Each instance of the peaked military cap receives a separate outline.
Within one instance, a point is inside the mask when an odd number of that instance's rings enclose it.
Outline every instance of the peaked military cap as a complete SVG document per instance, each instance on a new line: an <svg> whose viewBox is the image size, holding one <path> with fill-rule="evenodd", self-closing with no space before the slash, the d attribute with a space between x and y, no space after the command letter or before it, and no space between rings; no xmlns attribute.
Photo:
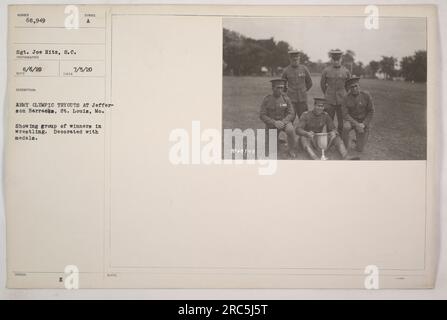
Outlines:
<svg viewBox="0 0 447 320"><path fill-rule="evenodd" d="M285 86L286 82L286 80L281 78L275 78L277 79L273 79L269 81L271 82L273 86L281 85Z"/></svg>
<svg viewBox="0 0 447 320"><path fill-rule="evenodd" d="M324 98L314 98L314 104L317 105L324 105L326 103L326 99Z"/></svg>
<svg viewBox="0 0 447 320"><path fill-rule="evenodd" d="M359 83L360 77L353 75L353 76L346 80L345 83L345 88L348 88L353 84Z"/></svg>
<svg viewBox="0 0 447 320"><path fill-rule="evenodd" d="M329 51L329 55L332 56L341 56L343 53L344 52L339 49L333 49Z"/></svg>

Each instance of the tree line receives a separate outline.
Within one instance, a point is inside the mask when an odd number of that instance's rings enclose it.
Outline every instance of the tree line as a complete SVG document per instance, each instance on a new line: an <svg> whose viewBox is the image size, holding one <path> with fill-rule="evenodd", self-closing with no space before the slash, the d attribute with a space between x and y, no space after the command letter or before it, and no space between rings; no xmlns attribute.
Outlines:
<svg viewBox="0 0 447 320"><path fill-rule="evenodd" d="M282 71L289 63L288 51L292 49L289 43L285 41L277 41L273 38L257 40L245 36L233 31L223 28L223 73L226 75L243 76L252 75L263 75L267 74L272 76L280 75ZM366 66L360 61L356 61L355 52L347 49L342 57L342 64L349 69L351 73L359 76L372 78L381 77L385 79L392 79L400 77L407 81L425 82L427 73L427 56L426 51L417 51L411 56L403 57L399 62L397 58L390 56L382 56L380 61L371 61ZM307 66L311 73L321 73L329 63L321 60L315 61L311 61L309 56L304 52L301 51L301 63Z"/></svg>

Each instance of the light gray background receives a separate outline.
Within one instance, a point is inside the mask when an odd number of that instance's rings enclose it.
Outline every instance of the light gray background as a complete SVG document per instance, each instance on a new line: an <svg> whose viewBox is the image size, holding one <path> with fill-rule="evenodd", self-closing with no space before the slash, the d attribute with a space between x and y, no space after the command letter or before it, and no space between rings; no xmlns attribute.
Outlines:
<svg viewBox="0 0 447 320"><path fill-rule="evenodd" d="M447 196L446 192L447 182L445 171L447 164L446 157L447 153L446 142L444 138L439 147L442 148L442 160L440 176L441 182L441 226L441 239L439 269L435 290L339 290L267 289L260 290L250 289L190 289L104 290L100 289L82 290L34 290L5 289L6 272L5 217L4 212L3 185L1 185L0 212L0 299L163 299L447 299L447 270L446 241L447 222L446 218ZM7 27L7 4L113 4L117 3L130 4L254 4L324 4L334 5L345 4L365 5L398 4L436 4L438 8L442 64L440 68L442 75L441 87L439 91L442 95L441 105L445 108L444 103L446 99L447 88L446 83L447 73L444 67L447 63L446 53L447 31L447 2L443 0L379 0L369 1L357 0L353 1L319 0L307 1L303 0L275 1L262 0L248 1L215 0L199 1L101 1L85 0L81 1L8 1L0 3L0 99L4 100L6 89L6 59ZM0 124L1 132L0 147L3 151L4 111L4 105L2 104L1 120ZM447 123L447 113L442 110L442 131L441 138L445 135L445 127ZM0 159L3 177L3 155Z"/></svg>

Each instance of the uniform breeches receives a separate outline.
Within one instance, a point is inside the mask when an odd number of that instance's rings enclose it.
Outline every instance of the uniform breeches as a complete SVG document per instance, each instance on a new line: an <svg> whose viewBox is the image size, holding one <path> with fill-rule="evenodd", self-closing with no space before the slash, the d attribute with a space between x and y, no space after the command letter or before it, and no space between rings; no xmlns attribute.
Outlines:
<svg viewBox="0 0 447 320"><path fill-rule="evenodd" d="M308 106L306 101L299 102L293 101L292 103L297 117L300 118L303 113L308 110Z"/></svg>
<svg viewBox="0 0 447 320"><path fill-rule="evenodd" d="M333 121L334 119L335 121L335 116L337 116L337 130L339 133L341 135L343 131L343 120L342 109L341 105L338 105L328 104L326 105L325 106L325 111L329 114Z"/></svg>
<svg viewBox="0 0 447 320"><path fill-rule="evenodd" d="M315 140L305 136L301 136L300 138L301 144L303 148L306 152L310 158L316 160L320 158L315 154L315 149L317 149L317 144L316 146ZM347 156L347 151L345 146L342 140L339 135L336 135L333 139L329 141L328 145L328 149L333 145L334 145L341 156L344 160Z"/></svg>
<svg viewBox="0 0 447 320"><path fill-rule="evenodd" d="M287 138L289 151L295 148L296 144L296 140L297 140L294 127L291 123L287 123L284 129L278 129L274 127L266 127L266 135L265 139L266 145L266 151L269 145L269 130L277 130L277 140L279 137L279 133L282 131L286 132Z"/></svg>
<svg viewBox="0 0 447 320"><path fill-rule="evenodd" d="M343 130L343 140L346 147L349 147L349 136L351 131L353 130L355 131L356 139L356 150L360 152L362 152L368 140L369 136L370 129L368 126L363 129L363 132L361 132L356 128L349 122L348 121L344 121Z"/></svg>

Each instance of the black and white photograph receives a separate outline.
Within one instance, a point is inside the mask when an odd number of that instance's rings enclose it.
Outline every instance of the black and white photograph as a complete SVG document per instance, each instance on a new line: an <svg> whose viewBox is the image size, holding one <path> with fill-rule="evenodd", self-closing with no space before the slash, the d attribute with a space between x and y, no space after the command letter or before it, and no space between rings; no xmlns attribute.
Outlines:
<svg viewBox="0 0 447 320"><path fill-rule="evenodd" d="M50 4L30 4L3 4L1 63L4 73L2 189L0 210L0 299L159 299L187 300L163 307L167 318L243 316L281 319L284 308L275 306L271 301L301 299L399 299L447 297L445 220L447 140L442 138L447 116L443 109L447 89L445 61L447 2L436 5L385 0L383 4L291 1L287 3L169 4L121 3L67 4L57 0ZM203 303L201 299L217 299L222 302Z"/></svg>
<svg viewBox="0 0 447 320"><path fill-rule="evenodd" d="M223 129L227 137L234 136L224 144L224 157L231 159L239 158L248 159L272 153L274 147L277 160L425 160L427 140L427 66L426 19L407 17L381 17L372 26L362 17L290 17L284 18L223 18ZM243 140L243 144L235 142L238 132ZM253 138L264 142L249 143Z"/></svg>

